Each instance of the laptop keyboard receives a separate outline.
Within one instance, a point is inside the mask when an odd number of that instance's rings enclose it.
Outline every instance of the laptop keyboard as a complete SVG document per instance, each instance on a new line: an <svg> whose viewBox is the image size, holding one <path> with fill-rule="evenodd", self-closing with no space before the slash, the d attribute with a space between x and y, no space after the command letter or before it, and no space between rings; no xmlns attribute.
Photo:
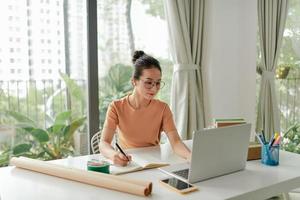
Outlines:
<svg viewBox="0 0 300 200"><path fill-rule="evenodd" d="M173 173L186 179L188 179L189 169L185 169L181 170L175 171Z"/></svg>

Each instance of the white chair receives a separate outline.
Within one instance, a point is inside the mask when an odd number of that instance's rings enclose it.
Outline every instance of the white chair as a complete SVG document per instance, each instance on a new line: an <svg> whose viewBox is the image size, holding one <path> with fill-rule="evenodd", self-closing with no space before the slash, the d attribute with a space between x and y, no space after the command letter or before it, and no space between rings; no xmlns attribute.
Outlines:
<svg viewBox="0 0 300 200"><path fill-rule="evenodd" d="M91 139L91 145L92 153L95 154L99 154L100 152L99 146L101 138L101 129L100 131L93 135L93 137ZM112 141L112 145L116 150L115 144L117 141L117 133L115 133L113 138Z"/></svg>
<svg viewBox="0 0 300 200"><path fill-rule="evenodd" d="M101 136L101 131L97 132L96 135L95 133L91 139L91 145L92 153L95 154L99 154L100 152L99 147Z"/></svg>
<svg viewBox="0 0 300 200"><path fill-rule="evenodd" d="M290 193L285 193L284 198L286 200L300 200L300 188L296 188L298 189L295 189L289 192Z"/></svg>

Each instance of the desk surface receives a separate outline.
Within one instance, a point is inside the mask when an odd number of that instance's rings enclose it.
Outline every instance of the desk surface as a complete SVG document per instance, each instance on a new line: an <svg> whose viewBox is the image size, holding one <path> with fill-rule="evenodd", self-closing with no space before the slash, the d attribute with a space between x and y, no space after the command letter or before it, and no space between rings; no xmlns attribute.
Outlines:
<svg viewBox="0 0 300 200"><path fill-rule="evenodd" d="M264 199L273 196L282 192L287 192L292 189L300 187L300 156L296 154L280 151L280 165L276 167L263 166L260 162L260 160L247 162L246 170L208 180L194 184L199 187L199 191L184 195L178 194L160 185L159 180L168 176L156 169L145 170L124 175L124 176L151 181L153 182L153 191L151 197L142 197L114 191L96 187L76 182L37 173L13 167L0 168L0 200L37 199L50 200L67 200L86 199L84 200L109 199L120 199L124 200L129 199L181 199L208 199L212 200L223 199ZM174 155L169 145L167 144L158 147L153 147L129 150L142 155L146 153L154 155L172 164L177 163L184 162L184 160ZM99 155L84 156L53 161L56 163L64 165L75 166L80 169L85 165L85 161L91 158L99 157Z"/></svg>

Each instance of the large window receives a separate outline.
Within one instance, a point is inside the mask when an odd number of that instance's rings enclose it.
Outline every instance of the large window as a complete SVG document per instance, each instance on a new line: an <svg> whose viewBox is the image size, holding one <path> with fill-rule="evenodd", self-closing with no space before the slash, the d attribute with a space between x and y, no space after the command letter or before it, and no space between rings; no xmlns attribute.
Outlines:
<svg viewBox="0 0 300 200"><path fill-rule="evenodd" d="M86 0L14 0L0 2L0 22L1 26L0 51L0 165L6 165L9 157L13 155L22 155L47 160L61 158L69 155L87 153L86 120L86 96L84 92L86 85L87 53L86 26Z"/></svg>
<svg viewBox="0 0 300 200"><path fill-rule="evenodd" d="M168 103L170 98L170 89L172 73L172 67L168 52L168 46L167 25L165 20L162 0L151 1L145 0L137 0L133 1L129 0L98 0L98 46L99 68L99 76L100 126L104 123L107 107L111 101L123 97L132 91L130 80L132 74L133 66L131 62L131 55L134 50L142 50L158 59L161 63L163 74L163 80L167 85L158 93L158 98Z"/></svg>
<svg viewBox="0 0 300 200"><path fill-rule="evenodd" d="M289 5L287 19L283 37L282 45L279 56L278 61L276 75L276 86L279 105L280 115L281 130L284 134L285 138L282 145L284 149L290 151L300 153L300 82L300 2L296 0L290 0ZM260 48L258 43L258 64L260 61ZM258 86L259 84L260 78L258 78Z"/></svg>
<svg viewBox="0 0 300 200"><path fill-rule="evenodd" d="M289 7L287 19L283 37L281 52L278 60L277 79L277 85L279 98L281 123L282 128L285 133L285 138L283 144L284 149L294 152L300 153L300 2L296 0L291 0L289 3Z"/></svg>

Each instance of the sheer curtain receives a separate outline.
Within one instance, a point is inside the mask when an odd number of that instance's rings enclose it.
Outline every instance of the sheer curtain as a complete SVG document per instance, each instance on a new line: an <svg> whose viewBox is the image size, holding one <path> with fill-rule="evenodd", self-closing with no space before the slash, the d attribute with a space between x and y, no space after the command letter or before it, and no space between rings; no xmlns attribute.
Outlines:
<svg viewBox="0 0 300 200"><path fill-rule="evenodd" d="M203 89L201 70L202 51L203 39L204 6L204 0L164 0L166 18L168 23L168 27L170 42L171 55L175 64L174 67L171 92L171 107L173 112L176 125L179 133L183 139L191 139L193 131L203 128L205 125L205 121Z"/></svg>

